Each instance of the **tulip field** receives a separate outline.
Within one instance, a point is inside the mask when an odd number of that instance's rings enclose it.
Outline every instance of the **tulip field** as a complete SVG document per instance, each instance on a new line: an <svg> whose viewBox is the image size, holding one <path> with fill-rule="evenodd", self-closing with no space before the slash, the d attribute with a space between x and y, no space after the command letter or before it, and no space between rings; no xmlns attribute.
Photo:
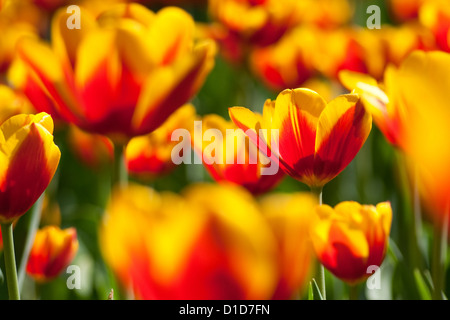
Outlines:
<svg viewBox="0 0 450 320"><path fill-rule="evenodd" d="M450 108L450 2L446 0L61 0L0 0L0 300L255 300L258 304L226 304L219 310L182 303L173 308L174 315L210 316L222 310L224 314L273 314L269 300L447 300L450 293Z"/></svg>

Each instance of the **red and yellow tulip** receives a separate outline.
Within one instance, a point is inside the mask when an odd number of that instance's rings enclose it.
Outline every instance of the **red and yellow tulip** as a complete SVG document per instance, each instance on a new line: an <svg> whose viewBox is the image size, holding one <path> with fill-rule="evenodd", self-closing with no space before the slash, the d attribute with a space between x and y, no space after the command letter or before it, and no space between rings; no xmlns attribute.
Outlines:
<svg viewBox="0 0 450 320"><path fill-rule="evenodd" d="M176 167L171 157L173 149L177 142L172 141L172 132L177 129L185 129L192 133L193 129L196 112L194 105L186 104L173 113L161 126L150 134L134 138L130 140L126 147L125 154L126 161L129 174L138 178L145 179L168 173Z"/></svg>
<svg viewBox="0 0 450 320"><path fill-rule="evenodd" d="M112 196L100 232L100 244L105 261L110 265L124 287L134 293L135 299L269 299L274 289L276 278L276 266L273 259L275 250L273 234L260 213L256 204L250 194L237 186L213 185L201 185L191 186L182 196L166 192L160 193L143 186L131 184L125 189L117 189Z"/></svg>
<svg viewBox="0 0 450 320"><path fill-rule="evenodd" d="M15 55L15 49L17 44L21 38L28 37L33 38L37 38L37 33L33 26L23 22L16 22L12 23L6 19L1 19L0 15L0 28L2 31L2 36L0 40L0 72L2 73L6 72L13 60Z"/></svg>
<svg viewBox="0 0 450 320"><path fill-rule="evenodd" d="M203 83L214 63L214 44L209 41L194 43L194 22L191 16L183 10L175 7L167 7L155 13L141 5L133 3L113 6L104 12L97 18L86 9L80 16L81 29L69 29L66 24L69 14L64 9L56 12L52 25L52 47L33 40L21 41L18 50L20 56L33 76L24 78L35 81L34 87L49 94L54 102L58 116L89 132L106 135L116 142L124 143L132 137L149 133L161 125L173 111L192 98Z"/></svg>
<svg viewBox="0 0 450 320"><path fill-rule="evenodd" d="M97 134L88 133L73 125L71 125L68 134L68 143L72 151L81 161L81 162L89 167L96 169L100 168L104 164L112 163L114 159L114 146L111 140L105 136Z"/></svg>
<svg viewBox="0 0 450 320"><path fill-rule="evenodd" d="M450 229L450 169L449 165L450 159L450 150L447 146L450 139L450 129L448 122L450 115L448 104L450 97L450 54L438 51L428 53L416 51L403 62L397 73L395 95L401 97L407 109L407 123L402 131L403 147L405 153L412 164L412 176L417 176L419 180L418 186L428 215L436 224L441 225L447 220Z"/></svg>
<svg viewBox="0 0 450 320"><path fill-rule="evenodd" d="M292 299L297 294L301 294L304 290L310 278L315 262L315 256L312 245L310 234L314 219L312 213L318 204L317 199L309 193L297 193L287 194L273 193L259 198L259 203L262 213L266 218L277 239L278 257L276 260L279 264L279 278L277 287L271 299Z"/></svg>
<svg viewBox="0 0 450 320"><path fill-rule="evenodd" d="M259 152L255 144L252 143L242 130L236 127L233 122L225 120L220 116L213 114L202 117L202 132L207 132L207 130L218 130L218 134L213 142L206 142L202 140L193 139L192 143L195 151L201 157L206 168L213 178L219 182L225 181L241 185L253 194L261 194L266 192L273 188L284 177L284 173L281 169L273 167L274 171L273 174L264 174L261 168L268 168L276 164L271 163L268 158Z"/></svg>
<svg viewBox="0 0 450 320"><path fill-rule="evenodd" d="M349 0L301 0L297 1L298 5L296 12L297 18L300 24L305 25L310 25L318 27L322 29L330 30L339 28L349 23L353 16L354 10L353 6Z"/></svg>
<svg viewBox="0 0 450 320"><path fill-rule="evenodd" d="M450 52L450 7L448 1L442 0L427 0L420 9L419 14L420 20L422 24L431 30L434 35L436 43L438 49L446 52Z"/></svg>
<svg viewBox="0 0 450 320"><path fill-rule="evenodd" d="M33 245L31 249L26 268L27 274L35 280L41 282L50 281L59 275L63 270L72 261L76 254L79 246L76 229L72 228L64 229L54 226L47 226L38 230L37 230Z"/></svg>
<svg viewBox="0 0 450 320"><path fill-rule="evenodd" d="M209 0L209 11L213 19L223 25L241 41L247 44L263 46L271 44L277 41L287 30L298 22L295 14L298 3L294 0L262 0L257 1L253 0Z"/></svg>
<svg viewBox="0 0 450 320"><path fill-rule="evenodd" d="M23 94L18 91L12 89L6 85L0 84L0 125L7 120L13 116L21 114L27 114L32 113L33 109L27 98Z"/></svg>
<svg viewBox="0 0 450 320"><path fill-rule="evenodd" d="M402 131L406 124L406 107L401 98L395 94L397 85L396 74L397 70L392 65L386 69L384 76L384 83L380 84L372 77L364 74L348 71L341 71L339 77L341 82L346 88L355 92L360 95L365 107L372 116L377 126L392 145L399 147L402 145Z"/></svg>
<svg viewBox="0 0 450 320"><path fill-rule="evenodd" d="M22 114L11 117L0 126L0 144L1 148L0 157L1 168L0 173L0 218L0 223L6 223L11 222L25 213L36 201L48 186L54 175L60 159L60 151L53 141L53 119L47 114L41 113L36 115L28 115Z"/></svg>
<svg viewBox="0 0 450 320"><path fill-rule="evenodd" d="M328 103L318 94L311 90L302 88L292 90L288 89L280 93L275 101L267 100L262 115L255 113L243 107L234 107L229 110L230 116L234 123L248 134L251 140L256 142L263 153L269 151L271 157L278 161L281 167L286 173L311 187L320 188L339 174L354 158L366 140L371 130L372 119L363 106L357 94L341 95Z"/></svg>
<svg viewBox="0 0 450 320"><path fill-rule="evenodd" d="M420 9L423 4L428 2L430 0L389 0L388 2L389 6L388 6L391 16L396 20L400 22L404 22L408 20L417 19L419 14Z"/></svg>
<svg viewBox="0 0 450 320"><path fill-rule="evenodd" d="M309 53L314 48L318 48L318 32L311 28L302 28L294 29L281 38L278 42L270 46L259 48L255 48L250 55L250 59L252 70L268 87L278 91L288 88L294 88L302 86L308 79L317 74L313 58Z"/></svg>
<svg viewBox="0 0 450 320"><path fill-rule="evenodd" d="M367 270L371 266L380 267L387 250L392 218L392 210L389 202L381 202L377 206L369 205L364 205L351 201L344 201L333 208L327 205L323 205L316 207L317 220L311 232L312 243L317 256L321 263L334 275L342 280L352 284L358 283L371 275L373 270Z"/></svg>

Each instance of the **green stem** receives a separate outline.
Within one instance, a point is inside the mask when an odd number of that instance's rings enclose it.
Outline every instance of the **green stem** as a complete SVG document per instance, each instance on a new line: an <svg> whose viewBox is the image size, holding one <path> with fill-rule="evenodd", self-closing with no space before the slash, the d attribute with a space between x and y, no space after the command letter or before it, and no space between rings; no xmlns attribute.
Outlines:
<svg viewBox="0 0 450 320"><path fill-rule="evenodd" d="M316 282L323 299L326 300L326 290L325 275L325 271L324 266L320 263L318 263L317 266L315 276ZM322 205L322 187L311 187L311 191L313 195L317 198L319 204Z"/></svg>
<svg viewBox="0 0 450 320"><path fill-rule="evenodd" d="M355 285L349 285L349 300L358 300L358 287L355 283Z"/></svg>
<svg viewBox="0 0 450 320"><path fill-rule="evenodd" d="M412 266L411 271L418 267L419 271L424 269L424 263L422 253L420 249L419 240L421 236L421 226L422 228L421 220L419 187L419 179L416 167L412 179L408 175L405 157L405 155L397 150L396 155L397 165L400 176L400 178L404 210L402 210L403 218L403 223L405 227L401 232L406 232L405 237L406 243L401 244L407 247L406 258L410 261Z"/></svg>
<svg viewBox="0 0 450 320"><path fill-rule="evenodd" d="M434 228L435 230L433 240L431 268L433 283L433 292L432 296L433 300L442 300L445 281L445 268L447 248L447 241L448 215L447 211L441 223L435 223Z"/></svg>
<svg viewBox="0 0 450 320"><path fill-rule="evenodd" d="M31 212L28 213L27 216L22 218L21 222L26 222L26 235L22 252L18 251L18 257L20 253L21 258L18 262L18 272L19 290L23 287L24 278L25 280L26 266L28 261L28 257L35 239L36 232L39 226L41 215L43 200L45 196L45 191L32 207Z"/></svg>
<svg viewBox="0 0 450 320"><path fill-rule="evenodd" d="M114 150L114 161L112 177L112 187L117 185L121 188L125 188L128 183L128 174L125 157L125 151L126 145L115 145Z"/></svg>
<svg viewBox="0 0 450 320"><path fill-rule="evenodd" d="M1 224L1 229L3 240L3 249L4 253L6 274L9 300L20 300L20 296L19 289L16 266L15 256L14 251L13 228L12 223Z"/></svg>

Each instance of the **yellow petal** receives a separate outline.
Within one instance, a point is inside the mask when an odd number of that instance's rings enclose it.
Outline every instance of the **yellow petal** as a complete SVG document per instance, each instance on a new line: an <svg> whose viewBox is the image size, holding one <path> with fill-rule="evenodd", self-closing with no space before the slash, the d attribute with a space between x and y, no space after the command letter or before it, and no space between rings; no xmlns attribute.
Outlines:
<svg viewBox="0 0 450 320"><path fill-rule="evenodd" d="M294 130L299 127L298 122L298 113L303 113L308 119L312 127L316 126L319 117L321 113L327 105L326 101L316 92L305 88L299 88L293 90L287 89L280 93L277 97L275 104L275 108L272 125L273 128L282 128L284 122L289 119L292 125L291 125Z"/></svg>
<svg viewBox="0 0 450 320"><path fill-rule="evenodd" d="M61 60L73 65L76 60L77 49L84 36L91 32L95 25L95 19L88 10L81 9L82 14L80 16L80 28L68 29L67 22L72 15L72 13L68 13L65 7L55 13L55 15L52 21L51 35L53 48L55 52L61 59Z"/></svg>
<svg viewBox="0 0 450 320"><path fill-rule="evenodd" d="M388 237L390 233L391 226L392 220L392 208L390 203L388 202L382 202L378 204L377 203L376 210L377 213L380 218L385 236Z"/></svg>
<svg viewBox="0 0 450 320"><path fill-rule="evenodd" d="M75 69L75 81L78 86L82 87L86 84L102 63L107 63L110 76L108 80L112 83L116 83L120 72L120 63L118 53L114 46L115 34L112 30L98 30L88 34L78 48L77 57L77 63Z"/></svg>
<svg viewBox="0 0 450 320"><path fill-rule="evenodd" d="M324 110L320 116L318 123L315 147L317 152L321 146L321 144L330 134L335 127L335 126L344 114L358 102L359 98L358 94L348 94L346 95L342 95L331 101ZM371 128L371 117L368 113L364 112L363 119L360 119L361 135L363 139L367 138L369 132Z"/></svg>
<svg viewBox="0 0 450 320"><path fill-rule="evenodd" d="M22 114L11 117L0 126L0 129L2 132L5 140L7 140L15 133L24 127L29 125L32 123L36 123L40 125L44 128L51 134L53 133L53 121L50 115L43 112L36 115L28 114Z"/></svg>
<svg viewBox="0 0 450 320"><path fill-rule="evenodd" d="M133 121L133 126L139 130L144 127L154 129L160 125L168 116L171 112L172 108L176 108L185 103L196 93L205 80L207 75L214 65L214 56L216 48L213 42L206 41L196 47L191 54L187 55L180 59L174 64L169 66L154 68L149 74L143 85L132 121Z"/></svg>
<svg viewBox="0 0 450 320"><path fill-rule="evenodd" d="M165 7L157 13L153 21L146 38L149 43L150 50L153 60L162 65L170 64L178 60L178 59L192 50L193 44L195 25L192 17L185 11L179 8L173 7Z"/></svg>
<svg viewBox="0 0 450 320"><path fill-rule="evenodd" d="M339 72L338 76L340 81L343 85L346 88L350 91L352 91L359 88L359 84L366 84L372 86L378 86L378 84L376 80L372 77L366 74L355 72L353 72L348 70L344 70ZM357 93L361 93L358 90Z"/></svg>

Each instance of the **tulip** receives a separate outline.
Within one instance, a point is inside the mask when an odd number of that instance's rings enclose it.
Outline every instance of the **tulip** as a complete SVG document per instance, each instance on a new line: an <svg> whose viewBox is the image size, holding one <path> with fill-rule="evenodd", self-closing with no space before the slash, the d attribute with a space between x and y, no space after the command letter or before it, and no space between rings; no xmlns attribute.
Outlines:
<svg viewBox="0 0 450 320"><path fill-rule="evenodd" d="M395 97L396 83L396 69L391 66L386 69L384 76L384 83L380 84L372 77L364 74L348 71L340 71L339 78L341 82L346 88L359 94L365 107L372 116L377 126L392 145L400 148L402 144L402 134L401 132L406 125L406 107L400 98Z"/></svg>
<svg viewBox="0 0 450 320"><path fill-rule="evenodd" d="M54 175L60 159L60 151L53 141L53 123L52 118L47 114L42 113L35 115L17 115L12 117L3 123L0 127L1 134L0 141L2 150L1 154L2 168L2 175L0 199L0 223L5 224L10 223L28 211L48 186Z"/></svg>
<svg viewBox="0 0 450 320"><path fill-rule="evenodd" d="M16 115L24 113L30 113L34 110L31 105L25 96L19 92L14 90L9 87L5 85L0 84L0 125L8 119Z"/></svg>
<svg viewBox="0 0 450 320"><path fill-rule="evenodd" d="M450 172L448 164L450 160L450 153L448 148L444 147L450 137L450 133L447 121L450 116L447 105L450 98L448 88L450 81L450 54L436 51L428 53L417 51L410 55L398 69L396 81L397 85L394 94L402 97L404 103L407 108L407 125L404 126L403 135L405 153L415 166L419 176L421 195L430 215L435 223L441 225L449 217L450 189Z"/></svg>
<svg viewBox="0 0 450 320"><path fill-rule="evenodd" d="M351 1L345 0L300 0L302 1L297 1L298 5L296 12L297 18L300 24L305 25L311 25L319 27L322 29L329 30L337 29L349 23L353 17L354 9Z"/></svg>
<svg viewBox="0 0 450 320"><path fill-rule="evenodd" d="M276 279L276 270L274 262L274 238L250 194L236 186L214 185L198 185L190 187L182 196L166 192L160 193L140 185L130 184L125 188L115 190L110 200L100 231L100 246L105 260L112 269L125 289L130 290L136 299L267 299L272 294Z"/></svg>
<svg viewBox="0 0 450 320"><path fill-rule="evenodd" d="M281 167L287 174L308 185L313 189L321 189L324 185L335 177L350 163L362 146L367 138L371 129L372 118L365 110L357 94L341 95L328 103L317 93L308 89L301 88L292 90L288 89L280 93L275 101L267 100L264 106L263 115L256 114L243 107L234 107L229 109L230 117L237 126L244 130L263 152L269 150L270 156L278 161Z"/></svg>
<svg viewBox="0 0 450 320"><path fill-rule="evenodd" d="M434 35L436 43L438 49L446 52L450 52L450 9L447 1L443 0L429 0L424 3L419 12L419 16L420 20L423 25L431 30Z"/></svg>
<svg viewBox="0 0 450 320"><path fill-rule="evenodd" d="M313 59L309 53L314 48L318 47L317 41L318 33L311 28L295 28L284 36L277 42L270 46L254 49L250 56L250 60L253 72L270 88L277 90L282 90L286 88L298 87L302 85L309 79L317 74Z"/></svg>
<svg viewBox="0 0 450 320"><path fill-rule="evenodd" d="M296 295L302 294L309 280L310 280L315 262L315 257L310 236L313 219L312 213L318 204L317 199L308 193L300 193L286 194L275 193L266 195L259 199L259 203L262 213L266 218L277 239L278 249L279 278L277 287L272 298L275 299L292 299Z"/></svg>
<svg viewBox="0 0 450 320"><path fill-rule="evenodd" d="M372 274L371 266L380 267L386 254L392 218L392 210L389 202L383 202L376 205L364 205L351 201L344 201L333 208L327 205L317 206L315 211L317 216L317 220L312 228L311 237L314 249L319 260L333 275L350 284L355 284L364 280Z"/></svg>
<svg viewBox="0 0 450 320"><path fill-rule="evenodd" d="M194 22L191 16L181 9L173 7L167 7L155 13L139 4L125 4L113 6L104 12L97 18L86 9L80 16L81 29L68 29L66 22L70 16L64 9L56 12L52 25L52 47L39 42L28 39L21 41L18 47L19 54L41 91L47 92L55 103L56 112L58 116L88 132L105 135L117 143L124 144L132 137L149 133L161 125L172 112L193 97L203 83L214 63L214 44L209 41L194 43Z"/></svg>
<svg viewBox="0 0 450 320"><path fill-rule="evenodd" d="M386 65L391 64L399 66L404 59L412 52L416 50L422 50L427 51L436 49L436 45L434 37L430 29L418 23L406 23L399 26L385 26L380 30L378 36L383 44L385 52Z"/></svg>
<svg viewBox="0 0 450 320"><path fill-rule="evenodd" d="M59 114L57 105L53 99L42 89L39 79L36 74L31 71L23 61L22 59L16 58L12 62L7 74L8 81L15 89L23 94L28 100L34 112L44 112L50 114L57 128L64 122L60 114Z"/></svg>
<svg viewBox="0 0 450 320"><path fill-rule="evenodd" d="M356 30L348 28L343 28L330 32L322 32L320 36L319 48L317 54L315 54L315 64L317 69L326 76L332 79L336 79L340 70L350 70L365 73L369 73L369 63L370 59L367 57L372 57L371 50L376 49L376 40L369 43L363 43Z"/></svg>
<svg viewBox="0 0 450 320"><path fill-rule="evenodd" d="M203 136L209 130L217 130L218 134L212 144L202 140L193 140L192 142L194 149L203 160L203 164L214 179L219 182L225 181L241 185L255 195L262 194L268 191L276 186L284 176L284 172L277 167L265 156L258 151L256 146L248 138L243 131L235 126L233 122L227 121L216 114L207 115L202 118L202 128ZM268 171L263 173L264 168Z"/></svg>
<svg viewBox="0 0 450 320"><path fill-rule="evenodd" d="M114 162L113 161L114 155L114 146L111 140L105 136L96 134L91 134L84 131L73 125L69 127L68 137L68 141L72 150L82 163L93 169L99 169L102 165Z"/></svg>
<svg viewBox="0 0 450 320"><path fill-rule="evenodd" d="M396 21L403 22L408 20L417 19L418 17L419 11L421 7L429 0L389 0L388 2L389 6L388 6L390 13Z"/></svg>
<svg viewBox="0 0 450 320"><path fill-rule="evenodd" d="M271 44L277 41L287 30L298 22L295 14L297 6L297 1L289 0L269 0L265 1L243 0L209 0L209 11L214 21L218 22L236 35L238 39L244 43L254 45L263 46Z"/></svg>
<svg viewBox="0 0 450 320"><path fill-rule="evenodd" d="M438 51L427 53L418 51L412 53L401 65L397 74L397 84L395 94L401 97L407 108L407 126L403 129L404 151L412 164L413 174L418 180L418 190L424 205L426 217L430 219L433 225L433 242L431 258L431 272L433 280L433 299L442 299L445 285L445 274L446 248L450 226L450 170L448 164L450 160L450 150L447 146L450 138L450 133L448 122L450 115L448 104L450 97L449 87L450 83L450 54Z"/></svg>
<svg viewBox="0 0 450 320"><path fill-rule="evenodd" d="M177 142L172 141L172 133L178 129L185 129L189 131L193 130L195 115L195 107L190 104L186 104L173 113L161 126L150 134L134 138L130 140L126 147L125 154L126 161L129 174L140 179L148 179L160 175L169 173L175 168L175 164L172 160L171 154L173 149Z"/></svg>
<svg viewBox="0 0 450 320"><path fill-rule="evenodd" d="M31 249L26 268L27 274L35 280L39 282L44 282L52 280L56 277L66 268L76 255L79 246L76 229L72 228L62 229L56 226L47 226L42 229L37 230L33 245Z"/></svg>

